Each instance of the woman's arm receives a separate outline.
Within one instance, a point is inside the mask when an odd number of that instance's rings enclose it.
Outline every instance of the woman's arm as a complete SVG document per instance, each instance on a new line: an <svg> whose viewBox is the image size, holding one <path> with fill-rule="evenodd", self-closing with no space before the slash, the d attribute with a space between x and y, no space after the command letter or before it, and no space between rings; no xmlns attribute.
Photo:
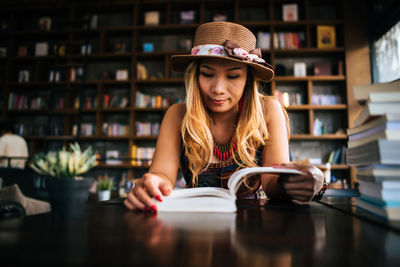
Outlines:
<svg viewBox="0 0 400 267"><path fill-rule="evenodd" d="M289 155L288 131L287 120L283 108L279 102L274 97L263 97L263 109L269 135L269 139L267 143L264 147L262 158L262 166L271 166L279 164L288 163L290 162ZM285 198L286 194L281 186L278 182L279 175L271 175L266 174L261 176L261 180L263 188L268 197L273 198Z"/></svg>
<svg viewBox="0 0 400 267"><path fill-rule="evenodd" d="M272 98L265 98L265 116L270 138L264 149L262 162L263 166L270 166L279 165L283 168L291 168L299 170L305 174L301 175L285 175L280 177L277 175L262 175L262 184L265 192L270 198L290 199L302 202L306 202L311 200L313 196L319 192L323 185L324 176L321 170L314 166L307 165L289 164L289 150L288 137L287 122L284 110L280 103L276 100Z"/></svg>
<svg viewBox="0 0 400 267"><path fill-rule="evenodd" d="M144 174L142 178L135 180L135 185L128 194L127 198L124 202L127 208L132 209L147 209L150 207L155 208L153 197L160 201L162 200L162 195L168 195L175 186L179 164L179 160L181 147L180 132L181 122L183 118L185 110L185 106L182 104L175 104L169 108L165 115L160 128L160 133L158 137L156 147L151 166L148 173Z"/></svg>

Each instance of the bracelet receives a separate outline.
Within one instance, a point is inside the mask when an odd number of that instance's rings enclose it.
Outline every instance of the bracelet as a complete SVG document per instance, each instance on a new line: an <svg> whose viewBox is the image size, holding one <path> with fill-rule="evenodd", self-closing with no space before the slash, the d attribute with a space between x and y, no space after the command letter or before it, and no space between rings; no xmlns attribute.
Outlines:
<svg viewBox="0 0 400 267"><path fill-rule="evenodd" d="M325 176L324 178L324 182L323 185L321 189L313 198L313 200L320 200L323 196L328 187Z"/></svg>

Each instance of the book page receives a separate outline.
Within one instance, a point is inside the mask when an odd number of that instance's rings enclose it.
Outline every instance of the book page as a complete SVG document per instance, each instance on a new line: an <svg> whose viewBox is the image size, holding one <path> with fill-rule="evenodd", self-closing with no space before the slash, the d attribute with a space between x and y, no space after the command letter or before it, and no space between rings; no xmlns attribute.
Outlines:
<svg viewBox="0 0 400 267"><path fill-rule="evenodd" d="M298 170L292 169L277 168L271 167L251 167L249 168L245 168L238 171L233 174L230 178L228 182L228 187L231 195L235 196L237 191L244 180L244 179L253 175L266 173L270 173L297 174L304 174Z"/></svg>
<svg viewBox="0 0 400 267"><path fill-rule="evenodd" d="M231 196L228 190L223 188L213 187L198 187L196 188L186 188L184 189L172 190L171 194L167 197L170 199L175 199L192 197L203 196L209 196L227 198L231 198Z"/></svg>

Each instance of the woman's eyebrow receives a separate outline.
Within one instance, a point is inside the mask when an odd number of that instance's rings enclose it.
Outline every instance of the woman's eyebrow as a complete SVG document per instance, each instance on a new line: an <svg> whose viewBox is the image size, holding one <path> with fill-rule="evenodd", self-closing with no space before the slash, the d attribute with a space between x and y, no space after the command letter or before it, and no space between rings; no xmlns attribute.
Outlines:
<svg viewBox="0 0 400 267"><path fill-rule="evenodd" d="M240 67L235 67L227 69L225 70L228 71L239 70L243 68L239 66ZM201 65L200 67L206 68L211 70L215 70L215 69L207 65Z"/></svg>

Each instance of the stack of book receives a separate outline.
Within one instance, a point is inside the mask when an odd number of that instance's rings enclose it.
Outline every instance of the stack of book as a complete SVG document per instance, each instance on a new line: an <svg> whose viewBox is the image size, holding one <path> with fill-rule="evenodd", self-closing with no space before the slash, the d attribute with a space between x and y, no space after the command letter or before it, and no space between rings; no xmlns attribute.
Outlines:
<svg viewBox="0 0 400 267"><path fill-rule="evenodd" d="M362 105L362 110L358 117L355 119L353 128L346 130L349 137L347 155L347 160L349 164L356 166L356 176L359 182L360 194L360 198L356 200L356 205L361 208L381 217L387 220L400 220L400 79L392 82L353 87L356 100Z"/></svg>

